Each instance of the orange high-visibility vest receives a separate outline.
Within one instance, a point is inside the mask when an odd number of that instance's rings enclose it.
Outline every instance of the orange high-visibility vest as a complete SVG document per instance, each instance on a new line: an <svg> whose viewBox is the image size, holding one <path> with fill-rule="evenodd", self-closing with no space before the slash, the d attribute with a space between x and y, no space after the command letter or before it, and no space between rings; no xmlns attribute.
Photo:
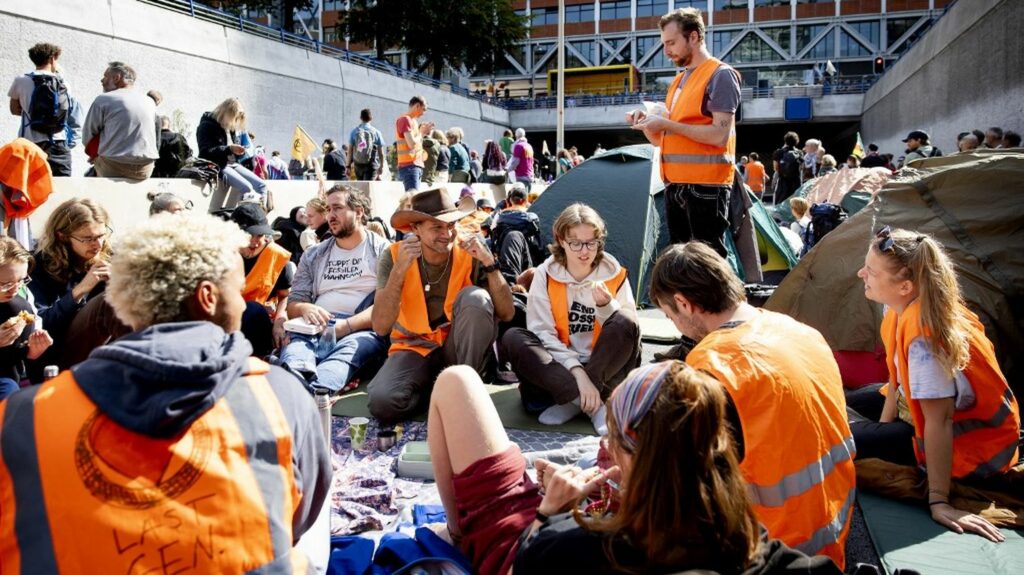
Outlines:
<svg viewBox="0 0 1024 575"><path fill-rule="evenodd" d="M252 572L307 573L309 560L293 546L292 519L302 496L294 479L292 437L289 423L266 377L268 365L251 357L246 374L181 434L168 438L149 437L123 428L103 414L78 385L70 370L41 385L24 390L0 404L0 550L0 572L9 574L198 572L239 574Z"/></svg>
<svg viewBox="0 0 1024 575"><path fill-rule="evenodd" d="M664 183L675 183L713 185L731 185L733 180L735 157L735 128L732 129L725 147L714 146L701 143L677 134L665 133L661 143L661 176ZM669 111L669 119L675 122L693 125L711 125L714 119L703 114L701 109L705 94L713 75L724 64L715 58L710 58L694 69L678 94L677 89L685 73L679 73L669 88L666 104Z"/></svg>
<svg viewBox="0 0 1024 575"><path fill-rule="evenodd" d="M447 321L435 329L431 329L421 273L418 264L410 266L405 275L401 296L399 314L392 328L389 355L402 350L413 351L425 357L442 346L450 330L455 300L462 289L472 284L473 259L470 254L456 245L453 249L450 275L445 299L444 310ZM398 260L399 243L394 243L389 247L394 263Z"/></svg>
<svg viewBox="0 0 1024 575"><path fill-rule="evenodd" d="M758 518L770 535L810 555L827 555L843 568L845 546L855 495L854 441L847 420L845 400L840 372L830 349L819 332L784 315L762 310L758 316L733 328L718 329L705 337L688 355L685 362L716 377L729 393L741 422L745 454L740 465Z"/></svg>
<svg viewBox="0 0 1024 575"><path fill-rule="evenodd" d="M569 346L570 335L569 330L569 313L566 283L559 281L548 275L547 289L555 323L556 331L559 338L565 345ZM613 299L617 294L627 278L627 272L626 268L621 268L617 274L605 282L606 286L612 294ZM595 318L591 344L591 350L599 338L602 326Z"/></svg>
<svg viewBox="0 0 1024 575"><path fill-rule="evenodd" d="M970 359L964 371L964 375L974 391L975 403L971 407L955 411L953 416L952 477L988 477L1008 470L1018 459L1018 431L1020 427L1020 418L1018 405L997 362L993 344L985 335L983 326L973 312L962 307L960 311L968 318L969 328ZM921 324L919 301L914 301L899 315L890 307L883 320L881 334L886 349L891 383L896 383L896 363L904 381L900 385L911 412L915 431L914 447L917 460L921 465L926 465L924 437L925 420L918 401L912 397L907 375L909 347L916 338L930 335Z"/></svg>
<svg viewBox="0 0 1024 575"><path fill-rule="evenodd" d="M750 162L746 165L747 174L747 182L752 191L756 193L762 193L764 189L765 176L766 174L764 165L758 161Z"/></svg>
<svg viewBox="0 0 1024 575"><path fill-rule="evenodd" d="M398 120L396 120L397 154L397 166L402 167L412 165L423 166L422 148L418 146L415 148L410 147L405 137L404 133L399 132L398 127ZM408 118L409 122L409 131L418 132L418 125L417 120L406 114L399 117L399 121L402 118Z"/></svg>
<svg viewBox="0 0 1024 575"><path fill-rule="evenodd" d="M280 275L290 260L291 253L275 242L271 241L262 251L259 255L256 263L246 277L242 293L245 301L254 301L262 304L268 301L273 293L273 289Z"/></svg>

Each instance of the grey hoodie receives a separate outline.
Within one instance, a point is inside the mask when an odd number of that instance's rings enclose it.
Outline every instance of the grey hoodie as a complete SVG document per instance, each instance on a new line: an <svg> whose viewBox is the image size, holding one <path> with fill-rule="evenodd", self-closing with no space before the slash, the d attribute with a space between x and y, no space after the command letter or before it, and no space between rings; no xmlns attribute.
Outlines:
<svg viewBox="0 0 1024 575"><path fill-rule="evenodd" d="M87 360L71 368L77 382L85 394L115 423L139 434L160 438L173 437L187 428L226 394L227 390L245 375L252 346L239 331L228 335L217 325L207 322L183 322L156 325L131 334L93 351ZM277 366L272 366L267 378L276 395L293 435L292 457L296 483L302 496L292 522L295 541L312 525L327 496L332 474L330 459L314 402L296 376Z"/></svg>

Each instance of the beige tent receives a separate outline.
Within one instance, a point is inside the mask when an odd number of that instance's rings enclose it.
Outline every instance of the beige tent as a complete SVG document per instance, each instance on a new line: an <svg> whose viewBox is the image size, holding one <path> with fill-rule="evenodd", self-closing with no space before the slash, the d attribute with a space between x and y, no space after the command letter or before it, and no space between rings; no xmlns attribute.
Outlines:
<svg viewBox="0 0 1024 575"><path fill-rule="evenodd" d="M1018 397L1024 396L1024 307L1024 149L981 151L916 161L878 191L874 201L824 238L785 279L764 307L786 313L820 330L836 352L876 352L882 347L878 331L881 319L881 307L863 298L863 282L856 277L875 229L885 225L929 233L944 245L955 262L966 302L980 316L995 347L1004 371Z"/></svg>

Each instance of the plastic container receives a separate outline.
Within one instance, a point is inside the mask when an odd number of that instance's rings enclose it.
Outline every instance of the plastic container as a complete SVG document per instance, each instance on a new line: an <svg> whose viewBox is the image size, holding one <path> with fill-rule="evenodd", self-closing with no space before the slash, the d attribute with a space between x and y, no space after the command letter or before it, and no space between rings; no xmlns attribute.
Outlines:
<svg viewBox="0 0 1024 575"><path fill-rule="evenodd" d="M428 445L426 441L415 441L406 443L401 450L398 460L397 470L400 477L433 480L434 476Z"/></svg>

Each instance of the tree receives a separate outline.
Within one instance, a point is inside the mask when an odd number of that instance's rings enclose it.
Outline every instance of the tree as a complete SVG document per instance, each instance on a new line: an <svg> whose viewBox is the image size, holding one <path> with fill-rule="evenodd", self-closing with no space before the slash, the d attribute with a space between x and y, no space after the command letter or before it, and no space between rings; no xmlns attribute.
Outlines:
<svg viewBox="0 0 1024 575"><path fill-rule="evenodd" d="M222 0L218 3L222 9L237 12L244 7L265 11L277 19L281 28L288 32L294 32L295 18L295 11L311 10L320 5L318 0Z"/></svg>
<svg viewBox="0 0 1024 575"><path fill-rule="evenodd" d="M382 58L387 48L405 48L418 71L428 71L438 80L445 66L458 69L464 66L473 74L487 74L502 63L504 53L526 37L528 17L515 14L511 0L353 0L350 12L339 22L339 34L347 33L353 41L375 46L378 58Z"/></svg>

